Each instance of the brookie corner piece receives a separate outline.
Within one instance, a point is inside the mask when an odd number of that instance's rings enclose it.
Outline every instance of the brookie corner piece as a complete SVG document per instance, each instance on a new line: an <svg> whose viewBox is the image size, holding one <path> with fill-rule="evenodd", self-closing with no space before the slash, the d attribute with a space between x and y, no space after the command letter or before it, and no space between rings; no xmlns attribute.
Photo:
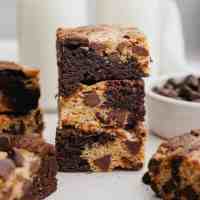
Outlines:
<svg viewBox="0 0 200 200"><path fill-rule="evenodd" d="M148 168L148 172L144 175L143 179L144 183L150 185L152 189L156 194L159 198L160 197L165 200L185 199L186 200L199 200L200 198L200 143L200 130L195 130L197 131L193 131L189 134L171 139L161 144L157 151L152 158L149 163Z"/></svg>
<svg viewBox="0 0 200 200"><path fill-rule="evenodd" d="M30 111L37 108L38 106L40 96L39 77L39 70L30 67L26 67L12 62L2 61L0 61L0 113L3 114L9 113L26 114Z"/></svg>
<svg viewBox="0 0 200 200"><path fill-rule="evenodd" d="M0 138L0 200L40 200L44 199L56 190L57 184L56 176L57 172L57 166L54 147L51 145L44 142L40 137L32 136L14 137L6 135L1 135Z"/></svg>
<svg viewBox="0 0 200 200"><path fill-rule="evenodd" d="M57 31L57 59L59 75L59 96L67 96L73 93L78 88L80 84L89 85L102 81L109 80L128 80L139 79L149 75L149 67L150 59L148 43L145 36L135 28L127 28L105 25L96 25L98 26L93 26L74 28L59 28Z"/></svg>
<svg viewBox="0 0 200 200"><path fill-rule="evenodd" d="M144 145L146 138L146 131L143 126L143 123L133 130L115 129L91 129L87 131L82 130L71 126L66 126L60 129L57 129L56 140L57 162L58 161L59 170L65 172L75 172L86 171L101 172L110 171L118 169L127 170L138 170L143 167L144 157Z"/></svg>

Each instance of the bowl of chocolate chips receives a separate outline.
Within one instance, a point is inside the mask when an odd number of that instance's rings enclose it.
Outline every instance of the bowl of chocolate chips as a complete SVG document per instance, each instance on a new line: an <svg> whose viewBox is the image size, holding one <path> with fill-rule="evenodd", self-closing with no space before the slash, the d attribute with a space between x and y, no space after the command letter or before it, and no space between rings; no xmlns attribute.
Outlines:
<svg viewBox="0 0 200 200"><path fill-rule="evenodd" d="M179 136L193 129L200 129L200 73L194 73L192 74L177 74L169 76L162 77L156 80L150 82L149 86L147 90L147 109L148 125L150 130L155 134L163 138L170 138L175 136Z"/></svg>

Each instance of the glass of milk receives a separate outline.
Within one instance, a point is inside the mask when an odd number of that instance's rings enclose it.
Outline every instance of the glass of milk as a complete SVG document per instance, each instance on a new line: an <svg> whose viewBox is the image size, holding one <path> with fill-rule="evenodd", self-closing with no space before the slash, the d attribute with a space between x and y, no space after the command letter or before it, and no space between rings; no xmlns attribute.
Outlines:
<svg viewBox="0 0 200 200"><path fill-rule="evenodd" d="M87 0L75 0L71 1L65 0L17 0L17 27L19 46L19 59L20 63L34 66L38 66L41 70L42 99L42 104L46 110L55 110L56 106L56 100L55 96L57 93L57 75L56 52L56 29L61 26L69 26L69 27L82 25L86 25L88 22L88 9Z"/></svg>
<svg viewBox="0 0 200 200"><path fill-rule="evenodd" d="M159 63L160 45L160 19L159 4L159 0L118 0L120 1L112 0L96 0L96 19L97 23L106 24L104 23L115 24L121 24L129 26L135 26L137 27L146 34L150 42L151 46L151 51L152 59L154 60L152 70L152 74L155 75L158 73L157 63Z"/></svg>

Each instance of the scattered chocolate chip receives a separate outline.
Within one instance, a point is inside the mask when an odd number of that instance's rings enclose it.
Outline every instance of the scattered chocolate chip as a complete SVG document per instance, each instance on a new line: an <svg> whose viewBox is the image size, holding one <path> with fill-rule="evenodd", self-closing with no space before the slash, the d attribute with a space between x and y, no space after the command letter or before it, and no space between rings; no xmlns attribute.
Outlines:
<svg viewBox="0 0 200 200"><path fill-rule="evenodd" d="M182 100L196 102L200 102L200 78L193 75L187 75L183 80L179 81L178 81L174 79L168 79L165 84L161 87L155 87L154 86L153 91L160 95L173 98L178 100Z"/></svg>
<svg viewBox="0 0 200 200"><path fill-rule="evenodd" d="M108 115L108 121L109 123L114 122L119 126L123 126L125 122L126 116L126 112L122 111L124 110L117 109L116 110L112 110Z"/></svg>
<svg viewBox="0 0 200 200"><path fill-rule="evenodd" d="M6 136L0 136L0 151L4 151L8 152L11 148L11 146L9 138Z"/></svg>
<svg viewBox="0 0 200 200"><path fill-rule="evenodd" d="M191 187L193 186L188 186L185 188L180 192L182 197L184 197L184 199L193 200L199 200L200 196L196 191L195 193L195 190Z"/></svg>
<svg viewBox="0 0 200 200"><path fill-rule="evenodd" d="M151 178L148 172L146 172L143 177L142 180L144 184L150 185L151 181Z"/></svg>
<svg viewBox="0 0 200 200"><path fill-rule="evenodd" d="M163 192L166 194L173 192L176 188L176 185L173 179L171 179L165 183L162 188Z"/></svg>
<svg viewBox="0 0 200 200"><path fill-rule="evenodd" d="M4 160L0 160L0 177L4 179L5 180L6 180L15 168L15 166L14 162L10 159L2 159Z"/></svg>
<svg viewBox="0 0 200 200"><path fill-rule="evenodd" d="M196 137L199 137L200 133L200 130L192 130L190 134Z"/></svg>
<svg viewBox="0 0 200 200"><path fill-rule="evenodd" d="M96 166L97 166L103 171L108 171L111 161L111 155L107 155L105 156L95 160L94 162Z"/></svg>
<svg viewBox="0 0 200 200"><path fill-rule="evenodd" d="M97 106L100 102L99 96L97 95L95 91L91 91L93 92L89 92L85 93L84 98L84 104L88 106L93 107Z"/></svg>
<svg viewBox="0 0 200 200"><path fill-rule="evenodd" d="M141 146L141 142L135 141L130 141L128 140L124 142L128 149L132 154L137 154L140 150Z"/></svg>
<svg viewBox="0 0 200 200"><path fill-rule="evenodd" d="M12 158L14 162L17 167L22 167L23 166L24 158L20 152L19 150L15 149L13 153L13 154Z"/></svg>
<svg viewBox="0 0 200 200"><path fill-rule="evenodd" d="M183 160L183 157L179 156L177 156L173 158L171 162L171 170L172 176L177 183L180 182L179 169Z"/></svg>
<svg viewBox="0 0 200 200"><path fill-rule="evenodd" d="M159 174L160 170L160 167L161 161L156 159L152 158L149 162L148 166L149 170L155 174Z"/></svg>
<svg viewBox="0 0 200 200"><path fill-rule="evenodd" d="M139 46L135 46L132 48L133 52L134 53L138 54L140 56L149 56L149 54L148 50L142 47Z"/></svg>

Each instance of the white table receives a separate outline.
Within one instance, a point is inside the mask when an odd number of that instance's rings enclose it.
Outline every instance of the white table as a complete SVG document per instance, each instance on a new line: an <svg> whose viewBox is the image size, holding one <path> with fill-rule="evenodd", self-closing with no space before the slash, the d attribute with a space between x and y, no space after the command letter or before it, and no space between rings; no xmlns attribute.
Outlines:
<svg viewBox="0 0 200 200"><path fill-rule="evenodd" d="M156 199L153 193L150 188L144 185L141 181L142 176L146 170L146 165L145 168L138 172L124 172L102 173L95 174L93 173L58 173L58 190L54 194L50 196L47 200L124 200L154 200ZM54 143L56 126L57 122L57 118L55 114L46 114L45 117L46 124L45 137L48 142ZM150 135L148 139L148 143L146 149L146 161L150 160L149 159L156 150L161 141L156 136Z"/></svg>

